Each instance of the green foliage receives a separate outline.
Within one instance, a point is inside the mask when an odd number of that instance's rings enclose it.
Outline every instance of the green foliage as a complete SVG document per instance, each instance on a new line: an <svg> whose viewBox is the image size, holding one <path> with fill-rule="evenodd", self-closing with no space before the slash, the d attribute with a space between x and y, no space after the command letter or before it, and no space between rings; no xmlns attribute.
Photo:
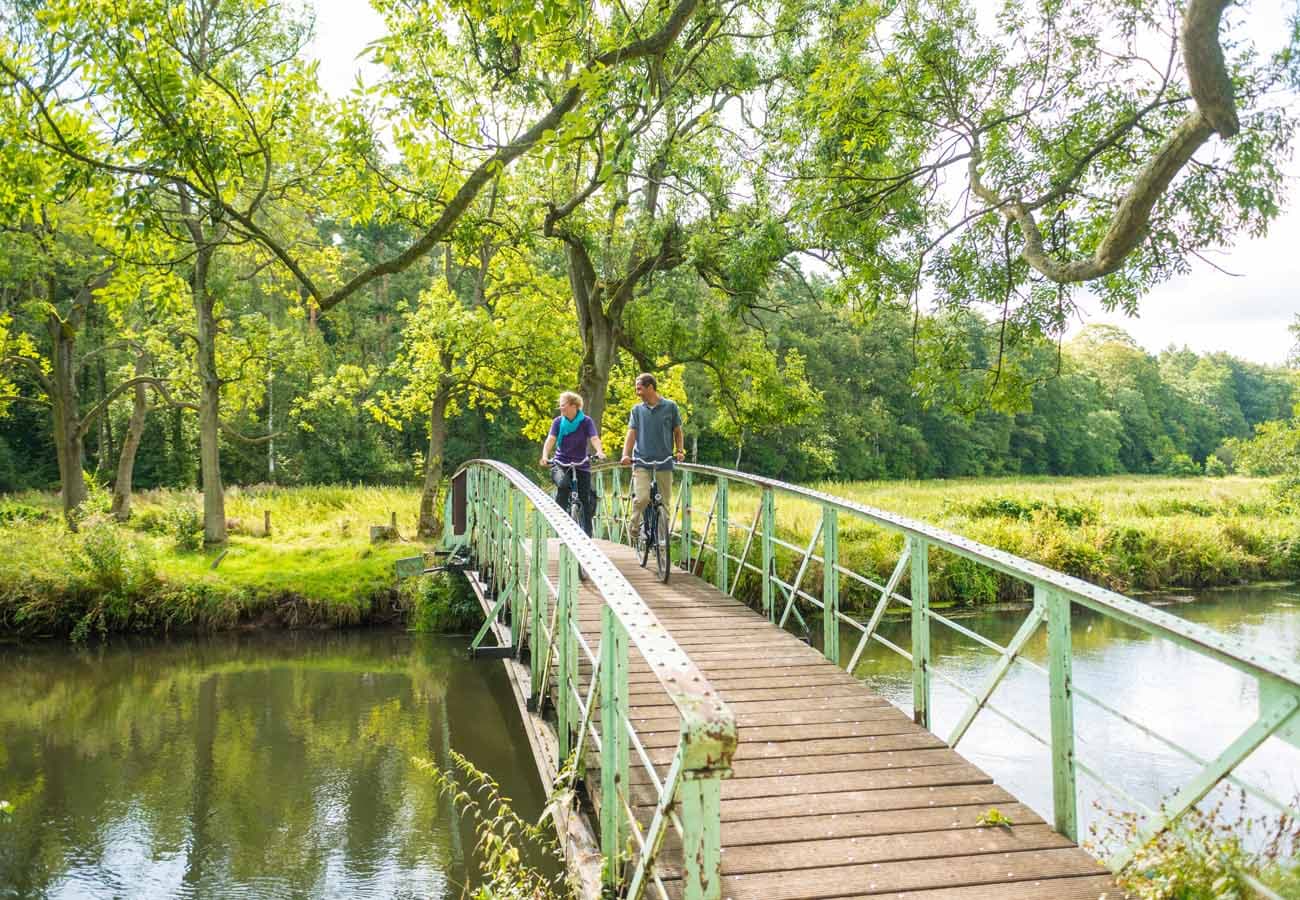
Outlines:
<svg viewBox="0 0 1300 900"><path fill-rule="evenodd" d="M48 511L32 505L10 498L0 499L0 526L43 521L49 517Z"/></svg>
<svg viewBox="0 0 1300 900"><path fill-rule="evenodd" d="M1287 474L1300 472L1300 421L1267 421L1256 426L1254 436L1249 440L1229 439L1225 447L1232 456L1236 471L1250 475L1263 476Z"/></svg>
<svg viewBox="0 0 1300 900"><path fill-rule="evenodd" d="M0 823L6 823L12 820L14 807L10 801L6 800L0 800Z"/></svg>
<svg viewBox="0 0 1300 900"><path fill-rule="evenodd" d="M414 632L448 633L466 633L478 627L482 622L482 610L465 578L457 573L442 573L421 577L416 592L408 627Z"/></svg>
<svg viewBox="0 0 1300 900"><path fill-rule="evenodd" d="M172 537L176 549L182 552L195 552L203 549L204 527L202 513L193 504L179 503L166 509L162 514L158 528ZM149 524L141 524L144 529L149 531Z"/></svg>
<svg viewBox="0 0 1300 900"><path fill-rule="evenodd" d="M1283 897L1294 897L1300 890L1300 825L1294 816L1284 814L1257 820L1248 815L1243 793L1235 816L1225 814L1226 797L1207 809L1196 807L1184 814L1175 825L1144 844L1118 878L1121 888L1137 900L1250 900L1260 895L1251 882L1256 881ZM1113 847L1126 845L1137 838L1140 821L1136 814L1112 814L1112 820L1103 831L1094 830L1094 842Z"/></svg>
<svg viewBox="0 0 1300 900"><path fill-rule="evenodd" d="M992 518L1001 518L1025 521L1046 518L1053 519L1072 528L1097 521L1098 511L1097 506L1065 502L1059 500L1048 502L1035 498L1019 498L1008 496L989 496L970 502L957 502L952 505L952 513L975 519Z"/></svg>
<svg viewBox="0 0 1300 900"><path fill-rule="evenodd" d="M482 882L473 895L474 900L568 900L572 895L562 874L548 878L535 866L525 861L549 857L563 873L563 852L556 842L548 821L550 808L568 793L568 785L572 778L572 760L561 774L547 807L538 822L532 823L521 818L511 807L508 799L501 795L498 783L454 750L450 750L454 769L442 769L427 759L413 758L412 763L429 775L440 792L449 799L460 814L472 820L476 831Z"/></svg>
<svg viewBox="0 0 1300 900"><path fill-rule="evenodd" d="M79 553L74 563L85 575L84 586L91 595L87 606L71 631L73 640L82 641L88 637L92 629L102 637L111 632L127 630L131 626L137 603L156 586L154 560L148 550L129 541L120 527L108 519L88 519L81 528Z"/></svg>
<svg viewBox="0 0 1300 900"><path fill-rule="evenodd" d="M1010 828L1012 823L1011 819L995 807L991 807L977 818L976 825L979 827L997 827Z"/></svg>

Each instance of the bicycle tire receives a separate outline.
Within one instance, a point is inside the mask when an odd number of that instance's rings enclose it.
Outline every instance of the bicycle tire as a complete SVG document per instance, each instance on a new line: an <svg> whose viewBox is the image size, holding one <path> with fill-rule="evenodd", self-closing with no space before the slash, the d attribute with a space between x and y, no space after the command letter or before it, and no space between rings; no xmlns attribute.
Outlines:
<svg viewBox="0 0 1300 900"><path fill-rule="evenodd" d="M647 506L643 513L643 520L638 539L637 551L641 568L647 567L652 545L656 542L656 530L652 514L653 506Z"/></svg>
<svg viewBox="0 0 1300 900"><path fill-rule="evenodd" d="M655 550L656 556L656 577L662 583L667 583L671 572L671 534L667 518L667 513L662 506L658 506L658 526L656 530Z"/></svg>

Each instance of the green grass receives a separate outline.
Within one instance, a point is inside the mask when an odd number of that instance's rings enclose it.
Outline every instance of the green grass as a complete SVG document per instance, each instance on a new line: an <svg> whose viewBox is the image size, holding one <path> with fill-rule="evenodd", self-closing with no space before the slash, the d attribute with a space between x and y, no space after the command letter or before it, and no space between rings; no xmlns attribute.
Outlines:
<svg viewBox="0 0 1300 900"><path fill-rule="evenodd" d="M1097 479L1016 478L886 482L823 483L812 487L881 510L919 520L1120 592L1195 589L1256 581L1300 578L1300 519L1275 501L1270 479L1123 476ZM951 554L934 552L931 561L931 593L936 602L973 604L1027 597L1027 587ZM901 550L901 537L858 517L840 514L841 564L882 582L888 577ZM817 504L777 493L777 530L788 542L805 547L822 513ZM758 492L735 485L729 495L732 553L739 553L758 505ZM693 490L694 528L701 529L712 501L712 484L702 479ZM866 590L846 579L841 601L851 608L872 602ZM787 581L798 566L794 553L778 551L778 564ZM812 594L820 593L821 571L815 565L805 574L804 585ZM757 560L757 547L751 549L751 563Z"/></svg>
<svg viewBox="0 0 1300 900"><path fill-rule="evenodd" d="M285 489L261 486L249 489L232 488L227 495L228 544L220 548L181 550L176 529L177 509L197 510L202 499L195 492L159 491L137 495L132 522L122 526L92 512L76 534L69 531L59 517L56 497L28 493L3 502L12 514L0 516L0 631L24 636L72 633L80 637L97 632L224 628L246 623L338 626L400 616L410 597L402 596L393 572L396 559L421 553L423 544L413 542L419 495L415 489L333 487ZM387 523L396 511L399 533L410 541L370 544L369 525ZM271 512L271 535L264 534L264 511Z"/></svg>
<svg viewBox="0 0 1300 900"><path fill-rule="evenodd" d="M442 628L466 618L453 595L400 587L394 576L394 560L423 550L415 541L370 545L369 525L387 523L395 511L400 535L413 540L419 495L415 488L315 487L290 489L262 486L228 491L229 542L215 571L218 549L182 550L177 541L201 500L196 492L163 491L138 494L132 523L121 527L92 512L77 533L67 531L51 494L0 498L0 637L225 628L244 625L335 626L408 618L419 627ZM1010 478L943 481L827 483L814 487L876 508L918 519L1121 592L1201 588L1255 581L1300 578L1300 518L1276 500L1270 479L1124 477L1095 479ZM1027 597L1026 586L947 553L934 552L931 559L931 594L935 603L972 605ZM901 537L857 517L840 516L841 564L883 583L900 553ZM816 504L778 494L777 530L790 543L805 546L822 512ZM732 553L739 553L758 503L758 493L735 485L730 495ZM841 597L845 609L863 609L875 601L869 590L844 578ZM710 482L697 478L693 500L695 529L702 528L712 499ZM779 571L790 581L799 563L795 553L778 551ZM817 595L823 577L814 563L802 586ZM746 574L740 592L756 593L756 578ZM263 514L271 511L271 535L263 534ZM89 506L106 502L97 494Z"/></svg>

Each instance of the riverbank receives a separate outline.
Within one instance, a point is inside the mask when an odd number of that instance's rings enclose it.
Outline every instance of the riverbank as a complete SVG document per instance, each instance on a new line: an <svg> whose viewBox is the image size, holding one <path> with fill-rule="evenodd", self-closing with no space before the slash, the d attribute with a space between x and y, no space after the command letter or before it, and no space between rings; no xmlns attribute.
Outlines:
<svg viewBox="0 0 1300 900"><path fill-rule="evenodd" d="M400 585L394 574L395 560L421 553L424 544L413 541L419 492L404 489L349 487L282 488L260 486L229 489L226 500L230 539L222 548L203 548L196 492L149 491L136 495L131 522L117 524L91 500L75 534L64 524L54 495L26 494L0 499L0 637L93 637L111 633L207 632L244 627L331 627L406 622L414 602L414 587ZM372 545L369 538L370 524L388 524L396 513L399 539Z"/></svg>
<svg viewBox="0 0 1300 900"><path fill-rule="evenodd" d="M77 533L67 531L53 494L29 494L0 498L0 637L91 636L116 632L212 631L243 627L333 627L416 620L432 630L463 625L444 597L440 609L417 609L416 584L397 581L393 563L425 549L414 537L420 492L413 488L253 486L227 492L230 540L222 549L202 549L196 492L158 491L137 494L132 521L119 525L106 516L106 497L92 499ZM1271 479L1119 477L1092 479L1020 478L942 481L827 483L817 488L929 523L1124 593L1187 590L1300 578L1300 519L1274 500ZM934 553L931 562L931 597L936 604L975 606L1025 599L1024 586L948 554ZM840 522L841 564L884 581L898 558L899 537L844 515ZM791 544L805 545L820 516L820 507L782 496L777 503L777 528ZM735 486L730 497L732 527L748 527L757 505L758 493ZM841 588L844 609L865 608L875 600L870 591L846 578ZM397 541L371 544L368 527L389 522L397 515ZM707 482L695 487L696 527L701 528L710 499ZM793 553L778 552L782 573L792 574L798 563ZM822 580L816 565L806 573L803 585L816 590Z"/></svg>
<svg viewBox="0 0 1300 900"><path fill-rule="evenodd" d="M820 483L814 488L873 507L916 519L1122 593L1191 590L1300 578L1300 519L1274 497L1274 479L1117 476L1102 478L1015 478L880 482ZM1029 590L1021 583L949 554L936 552L931 557L930 597L936 604L974 606L1026 599ZM887 580L900 553L900 537L845 514L839 521L840 564L882 582ZM805 547L821 515L820 506L788 496L777 495L777 531L790 543ZM728 497L732 527L748 528L758 505L758 492L735 485ZM860 610L874 604L877 594L847 578L841 586L841 607ZM700 522L711 501L711 484L697 487L693 501ZM798 568L798 556L781 548L777 553L781 573L792 573ZM823 577L815 563L804 576L803 587L817 594ZM751 591L756 591L756 579L747 573Z"/></svg>

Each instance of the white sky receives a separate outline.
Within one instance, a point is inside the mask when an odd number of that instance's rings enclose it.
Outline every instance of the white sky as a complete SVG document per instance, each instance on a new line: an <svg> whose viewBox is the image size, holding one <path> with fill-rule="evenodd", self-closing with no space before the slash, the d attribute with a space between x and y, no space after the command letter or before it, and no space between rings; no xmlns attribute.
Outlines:
<svg viewBox="0 0 1300 900"><path fill-rule="evenodd" d="M1236 245L1212 257L1215 264L1239 277L1217 271L1212 265L1196 262L1192 273L1158 286L1141 301L1139 317L1129 318L1120 313L1105 313L1096 302L1085 301L1086 317L1070 329L1073 334L1088 322L1103 322L1120 326L1152 353L1171 345L1187 346L1198 352L1225 351L1245 359L1267 364L1282 364L1293 342L1288 327L1300 309L1300 164L1291 163L1292 177L1284 212L1273 224L1266 239L1241 238ZM358 73L374 70L357 57L368 43L384 34L383 22L365 0L334 0L330 4L308 0L317 10L316 35L310 49L320 61L320 79L326 90L337 97L351 91Z"/></svg>

